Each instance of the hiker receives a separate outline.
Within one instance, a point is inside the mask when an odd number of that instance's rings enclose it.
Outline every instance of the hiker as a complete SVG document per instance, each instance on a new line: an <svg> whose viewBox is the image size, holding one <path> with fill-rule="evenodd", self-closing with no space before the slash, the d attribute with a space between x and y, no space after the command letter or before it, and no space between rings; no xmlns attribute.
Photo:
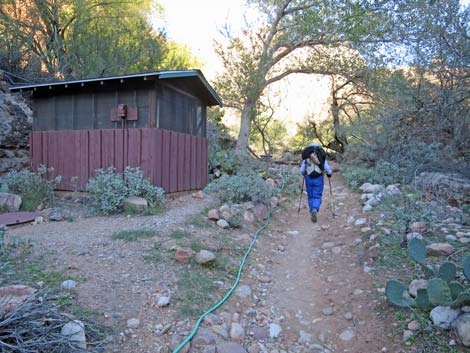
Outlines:
<svg viewBox="0 0 470 353"><path fill-rule="evenodd" d="M324 179L323 174L326 172L327 177L330 178L332 174L332 171L326 159L326 153L321 145L312 143L307 146L302 152L302 158L303 160L301 165L300 172L304 177L308 198L308 204L312 222L317 222L317 213L319 212L322 201L322 196L324 185Z"/></svg>

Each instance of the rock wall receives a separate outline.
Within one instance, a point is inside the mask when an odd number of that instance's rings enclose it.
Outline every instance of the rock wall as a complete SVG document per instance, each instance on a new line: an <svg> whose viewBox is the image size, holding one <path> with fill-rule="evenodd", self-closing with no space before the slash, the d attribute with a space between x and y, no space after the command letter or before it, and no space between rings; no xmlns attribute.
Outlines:
<svg viewBox="0 0 470 353"><path fill-rule="evenodd" d="M8 85L3 79L0 72L0 175L4 174L13 169L17 170L29 166L29 134L32 129L32 111L27 101L20 94L10 94L8 91Z"/></svg>

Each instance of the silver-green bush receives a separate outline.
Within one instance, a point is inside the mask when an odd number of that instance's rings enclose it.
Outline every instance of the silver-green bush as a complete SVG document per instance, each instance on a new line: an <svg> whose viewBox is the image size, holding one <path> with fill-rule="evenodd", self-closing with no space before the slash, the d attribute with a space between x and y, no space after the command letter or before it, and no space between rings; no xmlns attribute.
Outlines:
<svg viewBox="0 0 470 353"><path fill-rule="evenodd" d="M224 175L219 179L206 187L205 191L210 192L217 192L217 196L223 201L229 201L235 203L247 202L247 201L267 203L269 199L273 194L265 180L255 173L245 173L247 174L228 175Z"/></svg>
<svg viewBox="0 0 470 353"><path fill-rule="evenodd" d="M61 182L62 178L60 175L51 180L47 180L47 171L52 172L53 168L47 169L45 165L41 165L36 172L25 169L18 171L10 171L7 176L7 183L9 191L19 195L22 197L22 204L21 209L28 211L34 211L39 204L48 202L52 200L54 188Z"/></svg>
<svg viewBox="0 0 470 353"><path fill-rule="evenodd" d="M114 167L110 167L104 170L102 169L97 169L95 178L90 178L87 184L87 190L90 194L90 200L92 205L98 212L106 214L117 212L122 210L125 199L130 196L136 196L145 198L152 207L161 206L164 202L164 189L153 186L149 179L145 178L142 171L137 167L126 167L123 175L116 172Z"/></svg>

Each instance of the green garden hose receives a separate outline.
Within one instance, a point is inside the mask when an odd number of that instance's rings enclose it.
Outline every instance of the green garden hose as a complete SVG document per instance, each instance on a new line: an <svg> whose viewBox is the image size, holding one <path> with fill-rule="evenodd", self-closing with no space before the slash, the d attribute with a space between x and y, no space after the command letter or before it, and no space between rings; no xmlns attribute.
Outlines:
<svg viewBox="0 0 470 353"><path fill-rule="evenodd" d="M190 342L196 333L203 319L208 315L220 307L231 295L237 286L240 280L243 269L245 265L246 260L252 249L255 243L258 236L267 226L269 224L271 211L269 205L268 203L268 211L267 218L265 222L255 233L252 241L250 245L245 253L240 265L236 280L233 285L223 298L217 303L200 316L191 332L185 339L172 353L178 353L186 344ZM281 189L278 189L278 193L284 189L285 183L285 179L281 174L282 184Z"/></svg>

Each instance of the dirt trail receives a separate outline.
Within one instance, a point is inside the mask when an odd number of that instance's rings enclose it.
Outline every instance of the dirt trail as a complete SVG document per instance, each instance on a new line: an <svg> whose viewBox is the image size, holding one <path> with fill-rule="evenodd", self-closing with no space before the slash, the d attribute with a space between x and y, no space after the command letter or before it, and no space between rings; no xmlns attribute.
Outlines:
<svg viewBox="0 0 470 353"><path fill-rule="evenodd" d="M361 215L357 195L352 194L340 181L335 180L334 189L336 217L332 214L332 200L329 196L329 190L326 186L323 205L316 224L310 221L305 199L301 210L298 214L295 205L291 205L287 214L282 215L270 228L276 227L279 234L288 234L286 251L276 257L277 262L273 269L273 285L269 294L269 301L286 318L284 335L287 342L299 341L299 336L301 342L310 340L334 352L379 352L383 349L394 352L393 343L383 332L389 332L381 314L381 302L377 299L380 295L374 285L370 275L364 272L364 265L358 261L357 239L363 235L353 221Z"/></svg>
<svg viewBox="0 0 470 353"><path fill-rule="evenodd" d="M297 214L297 203L287 203L274 211L272 221L268 229L261 234L244 270L240 286L249 285L253 293L244 299L234 294L215 314L219 319L203 324L190 352L243 352L239 350L223 350L220 345L228 343L241 345L250 353L384 352L400 352L396 339L385 333L394 331L385 320L382 313L384 302L374 285L370 274L364 273L364 265L359 262L357 239L364 235L353 222L362 215L357 196L348 190L338 178L333 178L337 218L332 217L328 185L325 189L324 200L317 224L310 221L304 194L301 211ZM116 230L148 227L164 232L173 229L188 229L188 219L199 213L211 200L198 200L185 196L169 203L169 210L160 216L127 218L123 216L81 219L73 223L64 222L22 227L11 230L13 234L29 238L38 244L36 252L48 255L52 267L60 267L79 281L77 292L80 303L100 313L105 324L124 331L127 318L138 317L141 322L140 328L130 331L126 337L113 337L109 352L149 353L168 352L168 342L179 343L191 330L195 321L185 320L179 322L173 306L155 310L154 303L159 294L173 295L177 289L175 268L170 259L155 266L145 262L142 257L154 244L154 238L132 243L111 240L111 236ZM188 231L206 241L220 241L220 228L192 228ZM244 228L226 234L246 246L251 241L252 228ZM278 324L282 330L278 337L270 338L270 324ZM238 322L245 331L236 337L232 337L231 328Z"/></svg>

